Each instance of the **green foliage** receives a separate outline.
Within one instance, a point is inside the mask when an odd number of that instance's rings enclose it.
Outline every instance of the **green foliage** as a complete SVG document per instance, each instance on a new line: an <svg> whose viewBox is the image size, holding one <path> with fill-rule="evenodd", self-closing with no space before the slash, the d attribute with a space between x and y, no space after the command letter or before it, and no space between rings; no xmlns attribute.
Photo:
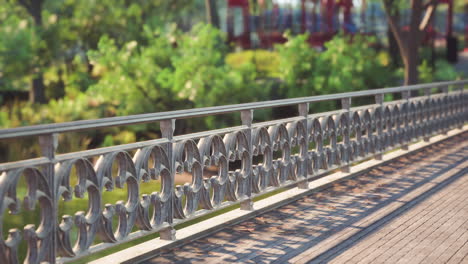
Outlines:
<svg viewBox="0 0 468 264"><path fill-rule="evenodd" d="M177 55L173 57L172 61L175 69L173 77L173 89L179 97L193 101L200 105L204 105L216 99L217 92L225 85L227 69L224 60L227 50L224 35L219 31L209 25L204 26L201 24L195 26L191 33L182 37L177 51ZM211 95L215 95L214 99Z"/></svg>
<svg viewBox="0 0 468 264"><path fill-rule="evenodd" d="M79 92L76 96L72 97L67 96L57 100L53 99L46 105L34 105L28 102L15 102L11 105L7 105L0 108L0 127L15 127L47 123L55 123L75 120L94 119L111 116L115 115L115 106L111 104L89 97L85 94ZM59 148L65 152L87 149L93 138L100 138L99 131L89 131L86 133L82 133L78 135L73 133L68 133L61 135L60 140ZM27 153L34 152L39 153L35 150L36 146L34 137L25 141L15 141L14 146L2 148L5 146L0 145L0 149L6 153L0 154L0 158L8 157L9 160L17 160L24 157ZM116 135L120 130L115 130Z"/></svg>
<svg viewBox="0 0 468 264"><path fill-rule="evenodd" d="M320 76L328 76L328 82L322 80L322 86L327 90L326 93L343 92L351 90L362 90L368 88L384 87L395 83L393 72L389 67L388 53L377 53L374 49L369 48L375 41L375 39L357 35L352 38L339 36L334 38L325 45L327 50L320 57L320 70L316 72ZM320 82L316 84L320 86Z"/></svg>
<svg viewBox="0 0 468 264"><path fill-rule="evenodd" d="M31 87L30 82L36 74L44 72L49 73L43 78L50 97L57 98L64 96L63 90L57 90L57 78L65 82L67 90L69 85L75 86L74 90L83 91L92 83L89 77L90 72L80 70L83 66L87 69L89 61L86 55L88 50L97 48L100 38L105 35L114 40L117 46L121 46L125 43L136 41L140 44L145 41L144 27L157 28L165 28L172 21L176 21L180 15L189 11L194 7L194 0L178 0L172 1L158 0L154 1L140 0L131 1L121 0L66 0L62 1L48 0L43 1L42 9L38 11L42 18L42 23L36 25L32 16L19 1L0 0L0 55L0 90L27 90ZM80 65L77 65L76 57L81 57Z"/></svg>
<svg viewBox="0 0 468 264"><path fill-rule="evenodd" d="M99 81L90 87L87 94L94 98L99 98L117 105L117 115L124 115L140 113L165 111L183 108L245 102L266 97L269 89L257 89L256 76L249 67L232 68L225 63L227 47L223 33L209 25L199 24L189 34L183 34L174 29L166 33L152 32L149 27L145 27L147 45L141 46L135 41L128 42L119 48L114 40L106 36L102 38L96 51L90 51L88 55L94 66L93 74L99 77Z"/></svg>
<svg viewBox="0 0 468 264"><path fill-rule="evenodd" d="M80 92L77 96L71 97L66 96L66 97L56 100L52 100L46 105L33 105L28 102L16 102L11 106L3 106L1 109L2 114L0 120L0 126L5 127L15 127L22 126L45 123L56 123L74 120L91 119L95 119L101 117L111 116L115 114L115 106L98 99L90 97Z"/></svg>
<svg viewBox="0 0 468 264"><path fill-rule="evenodd" d="M313 95L315 90L314 87L314 74L317 68L319 53L310 47L307 41L309 36L306 34L294 36L288 35L288 41L283 45L277 45L276 48L278 52L280 61L279 68L280 77L284 82L282 94L283 92L286 97L295 97L309 95Z"/></svg>
<svg viewBox="0 0 468 264"><path fill-rule="evenodd" d="M429 64L427 60L424 60L421 65L418 66L419 78L421 82L426 83L431 82L433 79L433 70Z"/></svg>
<svg viewBox="0 0 468 264"><path fill-rule="evenodd" d="M274 51L262 50L247 50L242 52L231 53L226 56L226 63L230 66L235 69L240 69L247 66L251 64L254 66L254 70L256 74L259 78L269 78L267 77L275 78L279 77L278 69L280 64L279 59L278 52Z"/></svg>
<svg viewBox="0 0 468 264"><path fill-rule="evenodd" d="M437 60L435 64L435 73L434 75L435 81L448 81L463 78L462 74L456 71L453 65L448 62L445 60Z"/></svg>
<svg viewBox="0 0 468 264"><path fill-rule="evenodd" d="M75 57L73 63L75 70L72 75L60 76L61 68L53 67L45 74L50 86L63 82L66 87L66 96L60 99L52 100L46 105L17 104L12 107L11 116L1 117L0 124L4 126L20 126L40 123L59 122L152 112L158 112L186 108L245 102L253 100L264 100L269 98L269 82L257 81L258 77L250 63L236 68L226 64L227 46L222 32L209 25L199 24L189 33L184 34L173 28L165 32L158 30L151 30L148 26L144 28L144 38L141 45L136 41L131 41L118 46L117 41L107 36L102 37L96 50L89 51L87 55L92 66L92 71L87 76L87 67L84 67L80 57ZM136 138L136 133L150 134L155 129L144 125L127 128L132 134L123 135L121 130L115 128L102 138L101 145L111 145L117 143L125 143ZM213 119L206 119L205 127L212 128L233 123L232 117L223 120L223 124L215 124ZM201 124L187 124L193 127ZM89 88L81 89L88 83Z"/></svg>
<svg viewBox="0 0 468 264"><path fill-rule="evenodd" d="M434 70L425 59L419 67L418 65L419 77L421 83L427 83L441 81L446 81L458 79L462 78L463 76L455 70L455 68L451 64L444 60L436 60Z"/></svg>
<svg viewBox="0 0 468 264"><path fill-rule="evenodd" d="M36 35L32 29L28 25L28 20L23 19L16 15L7 15L7 9L12 8L10 5L0 5L0 83L0 91L5 90L27 90L28 88L27 84L30 80L33 73L33 67L31 63L34 60L36 49L34 45L38 40Z"/></svg>
<svg viewBox="0 0 468 264"><path fill-rule="evenodd" d="M308 47L307 39L308 35L301 35L294 37L290 37L285 45L277 47L280 58L280 69L281 77L284 81L283 91L287 97L309 96L316 94L326 94L365 89L369 87L384 87L395 83L395 73L388 67L389 63L388 54L382 52L378 53L373 49L368 47L375 41L371 38L359 36L352 38L345 36L337 36L325 44L326 50L323 52L318 52Z"/></svg>
<svg viewBox="0 0 468 264"><path fill-rule="evenodd" d="M177 50L177 55L173 57L174 72L173 79L173 89L177 94L180 99L188 100L194 103L196 107L246 102L263 98L268 94L268 89L258 89L257 85L255 81L258 77L254 69L255 66L249 63L236 68L226 64L227 47L225 37L223 33L209 25L200 25L194 27L191 33L182 37Z"/></svg>
<svg viewBox="0 0 468 264"><path fill-rule="evenodd" d="M117 115L124 115L148 112L153 112L156 110L167 110L174 96L171 92L171 90L164 87L165 83L160 76L162 72L166 71L170 64L166 64L170 55L173 51L168 39L164 36L157 39L151 39L151 45L144 47L139 47L136 41L129 42L119 49L114 40L106 36L100 40L97 51L90 51L88 54L93 65L93 74L100 77L98 82L89 88L88 93L90 96L110 102L114 101L118 106Z"/></svg>

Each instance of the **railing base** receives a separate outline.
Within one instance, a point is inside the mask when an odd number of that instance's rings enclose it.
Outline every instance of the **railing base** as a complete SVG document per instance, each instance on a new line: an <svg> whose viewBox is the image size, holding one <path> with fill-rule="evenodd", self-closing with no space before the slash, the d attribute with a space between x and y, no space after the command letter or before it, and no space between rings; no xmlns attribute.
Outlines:
<svg viewBox="0 0 468 264"><path fill-rule="evenodd" d="M176 240L176 232L174 228L172 227L167 227L169 228L163 229L159 232L161 240L169 240L171 241Z"/></svg>
<svg viewBox="0 0 468 264"><path fill-rule="evenodd" d="M253 205L253 201L250 199L243 201L240 203L240 210L253 211L254 209Z"/></svg>
<svg viewBox="0 0 468 264"><path fill-rule="evenodd" d="M345 166L341 168L341 172L346 173L350 173L351 172L350 167L348 164L347 166Z"/></svg>

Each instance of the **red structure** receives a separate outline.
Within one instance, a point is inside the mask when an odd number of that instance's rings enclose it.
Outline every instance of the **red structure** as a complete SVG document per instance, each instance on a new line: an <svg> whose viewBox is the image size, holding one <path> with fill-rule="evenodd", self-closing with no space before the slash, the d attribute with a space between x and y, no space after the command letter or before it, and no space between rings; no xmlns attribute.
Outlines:
<svg viewBox="0 0 468 264"><path fill-rule="evenodd" d="M354 34L356 31L352 21L352 16L353 0L301 0L299 11L287 6L280 6L271 0L227 0L228 13L227 18L227 29L229 41L245 49L254 48L270 48L277 43L284 43L286 40L284 34L288 29L294 33L301 33L310 32L309 42L311 46L322 47L324 43L332 38L340 29L347 34ZM447 40L452 36L453 20L453 0L439 0L439 4L448 4L447 27L445 34ZM437 35L433 28L429 26L428 33L425 37L426 42L428 42ZM365 24L365 17L364 14L361 18L362 23ZM307 6L313 6L312 10L308 10Z"/></svg>
<svg viewBox="0 0 468 264"><path fill-rule="evenodd" d="M248 0L228 0L227 28L228 38L229 42L234 43L244 48L250 48L251 45L250 40L250 32L249 21L250 19L249 4ZM239 18L239 15L235 12L239 10L241 11L242 24L241 22L242 27L240 33L236 30L235 26L236 24L234 20L235 18Z"/></svg>
<svg viewBox="0 0 468 264"><path fill-rule="evenodd" d="M301 0L300 11L285 7L281 7L269 0L228 0L227 30L229 41L243 48L247 49L253 47L270 48L273 44L285 42L284 32L288 29L292 31L298 28L301 33L307 32L311 33L309 41L312 46L322 47L324 43L332 38L338 31L336 24L339 15L343 12L343 19L342 28L344 32L350 33L348 25L352 24L351 18L352 0ZM296 14L300 14L300 27L294 27L298 25L294 19ZM312 12L307 12L306 7L308 3L314 6ZM253 2L257 2L258 10L253 10L252 5ZM257 35L256 44L252 39L252 33ZM308 19L311 20L312 30L308 26ZM319 27L319 22L318 17L322 20ZM320 9L316 7L320 5Z"/></svg>

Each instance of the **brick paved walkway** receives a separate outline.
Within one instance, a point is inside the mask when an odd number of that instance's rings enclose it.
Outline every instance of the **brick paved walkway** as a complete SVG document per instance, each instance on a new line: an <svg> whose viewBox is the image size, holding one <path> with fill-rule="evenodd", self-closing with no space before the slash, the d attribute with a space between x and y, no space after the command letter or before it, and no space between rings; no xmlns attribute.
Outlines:
<svg viewBox="0 0 468 264"><path fill-rule="evenodd" d="M468 263L468 132L432 146L410 157L405 157L353 179L338 183L326 190L319 192L250 220L223 230L207 237L193 241L185 246L165 252L145 263L338 263Z"/></svg>

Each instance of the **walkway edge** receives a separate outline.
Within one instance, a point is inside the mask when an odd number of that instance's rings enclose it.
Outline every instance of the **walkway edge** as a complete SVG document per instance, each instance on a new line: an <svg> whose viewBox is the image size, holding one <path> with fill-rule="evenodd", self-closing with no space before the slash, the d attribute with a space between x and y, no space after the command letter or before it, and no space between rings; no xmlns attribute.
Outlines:
<svg viewBox="0 0 468 264"><path fill-rule="evenodd" d="M196 239L200 239L231 225L236 224L287 204L306 196L324 189L335 183L349 178L358 176L369 171L378 166L386 164L396 159L419 151L428 146L445 140L449 138L468 131L468 124L461 129L455 129L450 131L445 135L438 135L431 138L429 142L420 142L410 145L408 150L397 150L383 155L383 160L369 160L351 167L351 173L339 172L320 178L309 183L308 189L293 188L254 203L254 211L248 211L237 209L184 228L177 231L177 239L173 241L163 240L156 238L96 260L89 263L97 264L108 263L137 263L154 257L163 250L173 248L184 244Z"/></svg>

